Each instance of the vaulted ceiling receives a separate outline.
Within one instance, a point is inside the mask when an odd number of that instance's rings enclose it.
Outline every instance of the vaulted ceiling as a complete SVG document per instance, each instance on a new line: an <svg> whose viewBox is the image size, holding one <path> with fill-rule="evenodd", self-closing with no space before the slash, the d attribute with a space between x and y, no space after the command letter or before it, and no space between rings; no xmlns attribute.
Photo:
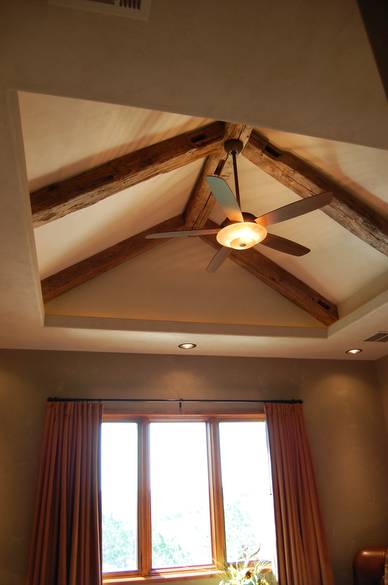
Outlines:
<svg viewBox="0 0 388 585"><path fill-rule="evenodd" d="M234 124L148 110L41 95L21 93L20 107L35 240L46 318L55 325L58 319L103 319L109 328L109 319L159 324L159 329L196 324L199 333L208 326L233 327L270 327L273 338L290 335L289 346L300 336L327 337L329 326L335 326L387 290L388 221L387 206L388 152L375 149ZM215 274L206 273L207 262L219 247L214 237L167 240L145 240L146 233L220 225L225 216L208 189L205 175L218 173L233 185L232 166L223 149L224 140L231 137L242 139L245 148L238 159L242 208L256 215L327 190L334 194L330 206L272 227L272 233L295 240L312 249L310 254L299 258L259 245L255 249L233 253ZM234 352L239 353L239 340L236 335Z"/></svg>

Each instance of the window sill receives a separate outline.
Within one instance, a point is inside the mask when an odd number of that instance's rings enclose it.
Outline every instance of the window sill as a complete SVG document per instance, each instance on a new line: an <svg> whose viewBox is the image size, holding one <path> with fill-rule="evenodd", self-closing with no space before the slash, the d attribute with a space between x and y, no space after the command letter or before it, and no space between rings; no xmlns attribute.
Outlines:
<svg viewBox="0 0 388 585"><path fill-rule="evenodd" d="M185 570L166 572L156 572L151 575L147 576L134 575L132 576L128 575L112 574L103 577L103 585L126 585L130 583L153 583L194 580L200 578L213 578L221 576L221 571L216 569L208 568L207 569Z"/></svg>

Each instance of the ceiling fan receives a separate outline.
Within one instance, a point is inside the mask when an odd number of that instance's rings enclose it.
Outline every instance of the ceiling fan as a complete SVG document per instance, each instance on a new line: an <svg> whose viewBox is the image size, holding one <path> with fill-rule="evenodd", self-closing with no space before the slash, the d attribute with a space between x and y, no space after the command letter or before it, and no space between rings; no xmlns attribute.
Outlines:
<svg viewBox="0 0 388 585"><path fill-rule="evenodd" d="M295 242L268 232L266 227L306 214L329 204L333 195L329 192L324 192L284 206L257 217L250 213L241 210L237 163L237 156L241 151L243 147L242 141L235 139L225 141L224 147L227 154L232 156L236 197L225 180L218 176L207 176L206 179L215 198L223 210L227 218L219 228L185 230L168 232L152 233L145 236L147 239L185 237L215 235L222 247L212 259L207 267L208 272L215 272L231 252L233 250L244 250L260 244L291 255L300 256L310 253L310 249Z"/></svg>

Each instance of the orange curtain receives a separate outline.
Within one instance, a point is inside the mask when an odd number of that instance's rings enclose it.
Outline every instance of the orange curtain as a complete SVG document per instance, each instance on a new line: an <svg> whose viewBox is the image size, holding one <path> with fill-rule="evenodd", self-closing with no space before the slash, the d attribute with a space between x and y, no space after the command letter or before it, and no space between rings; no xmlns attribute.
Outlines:
<svg viewBox="0 0 388 585"><path fill-rule="evenodd" d="M280 585L334 585L333 575L329 562L322 521L320 513L312 463L304 421L302 404L265 404L271 458L276 530L279 580Z"/></svg>
<svg viewBox="0 0 388 585"><path fill-rule="evenodd" d="M38 489L37 503L27 585L101 585L101 514L99 482L100 468L100 433L102 418L102 405L94 403L63 402L65 403L48 403Z"/></svg>

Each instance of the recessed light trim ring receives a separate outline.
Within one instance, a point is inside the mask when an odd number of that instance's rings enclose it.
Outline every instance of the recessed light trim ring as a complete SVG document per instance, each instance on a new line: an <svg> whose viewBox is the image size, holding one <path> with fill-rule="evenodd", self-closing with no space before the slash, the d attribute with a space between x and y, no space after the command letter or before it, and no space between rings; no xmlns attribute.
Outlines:
<svg viewBox="0 0 388 585"><path fill-rule="evenodd" d="M178 345L178 348L186 350L193 349L198 346L194 343L190 342L185 342L183 343Z"/></svg>

